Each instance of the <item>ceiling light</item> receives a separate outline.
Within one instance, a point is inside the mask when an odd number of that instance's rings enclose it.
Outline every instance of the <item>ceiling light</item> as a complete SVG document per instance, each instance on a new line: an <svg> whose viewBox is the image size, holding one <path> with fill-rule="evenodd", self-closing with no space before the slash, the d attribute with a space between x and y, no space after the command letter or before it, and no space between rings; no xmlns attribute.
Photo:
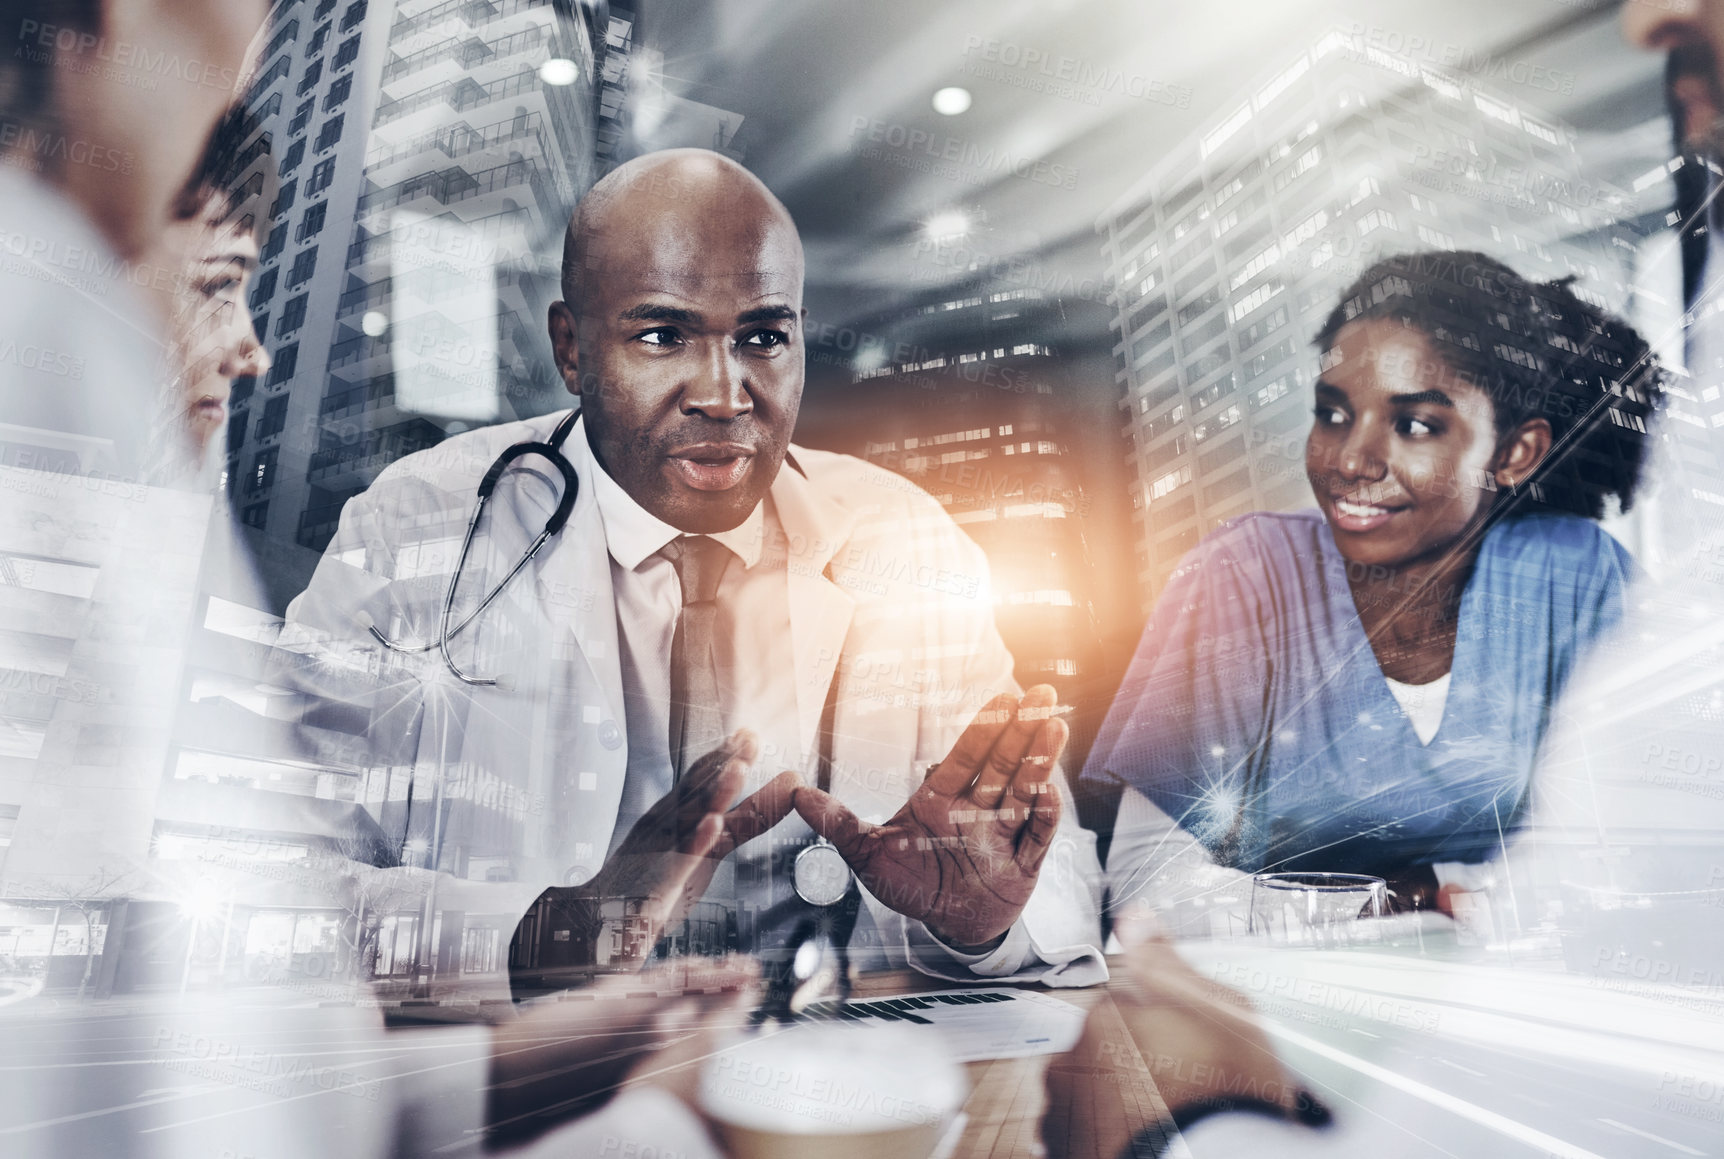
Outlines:
<svg viewBox="0 0 1724 1159"><path fill-rule="evenodd" d="M566 86L572 84L578 79L580 74L578 65L574 61L564 58L551 58L544 62L539 68L539 76L543 83L554 86Z"/></svg>
<svg viewBox="0 0 1724 1159"><path fill-rule="evenodd" d="M361 328L364 334L374 338L382 336L388 328L388 317L380 311L369 311L364 314L361 320Z"/></svg>
<svg viewBox="0 0 1724 1159"><path fill-rule="evenodd" d="M971 223L967 214L960 210L948 210L937 214L926 221L924 231L929 238L936 241L950 240L963 236L969 232Z"/></svg>
<svg viewBox="0 0 1724 1159"><path fill-rule="evenodd" d="M940 89L932 96L932 106L936 112L948 116L954 116L964 113L972 106L972 94L965 88L954 86Z"/></svg>

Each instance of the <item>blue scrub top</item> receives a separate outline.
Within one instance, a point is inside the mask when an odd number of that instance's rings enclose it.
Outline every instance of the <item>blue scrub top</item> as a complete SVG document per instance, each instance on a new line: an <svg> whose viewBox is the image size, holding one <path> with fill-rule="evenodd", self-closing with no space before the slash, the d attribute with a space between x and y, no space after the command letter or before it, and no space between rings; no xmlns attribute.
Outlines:
<svg viewBox="0 0 1724 1159"><path fill-rule="evenodd" d="M1428 746L1421 743L1386 682L1360 622L1343 559L1320 512L1252 514L1224 526L1187 555L1162 595L1082 775L1135 787L1206 844L1221 863L1241 869L1363 872L1390 875L1425 861L1482 861L1513 826L1527 792L1534 756L1566 680L1592 643L1620 620L1633 560L1618 543L1589 519L1559 514L1522 515L1503 520L1488 530L1461 601L1450 687L1440 727Z"/></svg>

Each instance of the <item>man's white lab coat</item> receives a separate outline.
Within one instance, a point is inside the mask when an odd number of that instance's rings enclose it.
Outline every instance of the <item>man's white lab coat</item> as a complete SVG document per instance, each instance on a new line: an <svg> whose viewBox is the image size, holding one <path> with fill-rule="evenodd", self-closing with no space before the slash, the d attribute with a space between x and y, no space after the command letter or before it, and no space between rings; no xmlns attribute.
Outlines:
<svg viewBox="0 0 1724 1159"><path fill-rule="evenodd" d="M500 452L517 441L546 441L562 414L465 433L389 466L368 491L350 500L311 585L291 606L285 641L311 658L297 679L364 707L371 766L363 796L391 842L408 854L437 848L439 867L459 877L509 879L463 905L519 916L545 886L581 883L597 872L613 839L629 758L610 563L592 487L581 487L568 524L451 645L452 658L471 675L505 677L500 687L466 687L451 675L435 648L410 657L384 648L368 631L372 625L402 645L433 643L479 482ZM990 697L1015 688L1011 658L996 632L986 559L932 498L909 481L852 457L796 448L770 489L782 534L763 545L770 564L786 570L799 753L763 752L753 787L786 767L812 781L824 707L832 696L832 791L866 821L889 819ZM905 964L948 976L1027 974L1054 984L1085 985L1105 979L1099 949L1098 872L1091 835L1079 826L1069 805L1031 901L1003 951L982 960L958 956L871 898L855 944L864 963L877 935L882 965ZM519 458L487 509L462 578L453 619L458 622L521 557L557 505L562 477L543 457ZM762 841L806 841L807 829L793 816Z"/></svg>

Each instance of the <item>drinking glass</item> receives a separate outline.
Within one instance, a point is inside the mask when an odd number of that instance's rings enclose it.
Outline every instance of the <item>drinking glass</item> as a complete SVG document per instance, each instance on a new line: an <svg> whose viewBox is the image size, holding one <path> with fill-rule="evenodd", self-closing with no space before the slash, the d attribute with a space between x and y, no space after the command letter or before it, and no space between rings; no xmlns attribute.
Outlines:
<svg viewBox="0 0 1724 1159"><path fill-rule="evenodd" d="M1249 927L1251 933L1266 936L1278 943L1321 946L1341 945L1372 941L1378 930L1372 923L1360 924L1360 919L1382 916L1387 910L1387 887L1383 878L1360 874L1313 872L1258 873L1253 880Z"/></svg>

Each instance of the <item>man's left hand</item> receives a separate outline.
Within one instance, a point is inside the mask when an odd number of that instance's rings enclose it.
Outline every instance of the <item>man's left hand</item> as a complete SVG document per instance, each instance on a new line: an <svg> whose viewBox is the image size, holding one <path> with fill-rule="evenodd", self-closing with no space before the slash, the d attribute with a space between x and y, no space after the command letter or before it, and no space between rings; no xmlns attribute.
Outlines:
<svg viewBox="0 0 1724 1159"><path fill-rule="evenodd" d="M830 795L806 786L795 789L794 808L815 832L832 843L868 890L893 910L924 923L935 936L958 949L991 950L1017 920L1030 897L1059 822L1062 804L1052 777L1070 730L1052 714L1057 698L1051 686L1038 685L1019 698L1003 694L984 707L940 763L893 818L880 825L866 824Z"/></svg>

